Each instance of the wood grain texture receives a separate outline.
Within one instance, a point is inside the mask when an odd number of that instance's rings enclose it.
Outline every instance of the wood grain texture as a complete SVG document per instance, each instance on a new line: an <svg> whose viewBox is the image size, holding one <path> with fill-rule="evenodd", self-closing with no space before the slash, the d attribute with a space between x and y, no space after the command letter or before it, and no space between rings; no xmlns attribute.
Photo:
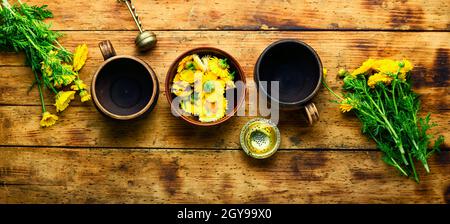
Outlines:
<svg viewBox="0 0 450 224"><path fill-rule="evenodd" d="M210 46L222 49L234 56L242 66L248 82L252 82L254 65L258 57L267 45L279 39L292 38L304 41L313 47L318 53L322 60L323 64L329 71L328 83L335 89L341 85L335 77L337 72L340 68L354 69L368 58L389 58L398 59L409 58L415 66L414 77L418 89L423 89L431 87L441 88L449 85L450 32L338 32L334 31L312 32L225 31L221 32L207 31L163 31L157 32L159 41L155 49L147 53L139 53L134 46L135 33L131 31L117 32L110 32L70 31L72 32L63 32L67 35L59 41L70 50L74 50L76 46L85 42L89 48L89 56L86 65L81 71L80 76L89 84L92 76L103 61L103 58L98 48L98 44L101 40L110 39L118 54L133 55L145 60L155 71L159 79L161 90L164 91L164 82L168 68L175 59L184 52L195 47ZM38 105L36 99L37 89L26 96L26 91L33 80L33 76L29 68L21 68L26 64L23 54L1 53L0 62L0 104ZM17 102L17 96L21 96L21 100Z"/></svg>
<svg viewBox="0 0 450 224"><path fill-rule="evenodd" d="M443 152L441 156L430 158L431 175L422 175L422 182L418 184L399 175L397 171L383 163L378 152L294 151L281 151L268 160L255 160L248 157L241 151L231 150L200 151L196 150L141 150L36 148L2 148L2 155L0 159L0 201L7 203L187 203L417 203L449 203L450 175L448 171L450 167L450 152Z"/></svg>
<svg viewBox="0 0 450 224"><path fill-rule="evenodd" d="M0 106L0 139L1 145L32 146L67 146L90 147L127 147L173 148L236 149L240 148L239 139L240 130L252 117L235 117L221 125L212 127L196 127L172 115L163 94L158 104L150 115L141 120L119 123L102 116L93 106L87 107L80 107L74 106L68 109L60 116L57 124L45 129L39 128L40 112L40 106ZM360 123L354 116L341 114L335 106L327 101L321 100L316 104L321 112L321 120L312 127L308 126L300 111L296 113L283 112L280 116L279 127L282 135L280 147L284 149L318 149L322 148L343 149L375 149L374 143L360 133ZM450 135L449 128L449 111L444 110L432 115L432 121L440 125L431 132L442 134L448 139ZM448 148L447 142L442 148Z"/></svg>
<svg viewBox="0 0 450 224"><path fill-rule="evenodd" d="M135 5L142 20L144 28L156 30L181 30L204 29L225 30L229 29L250 30L270 29L295 30L326 29L336 30L343 29L381 29L410 30L449 30L450 20L450 3L445 0L410 0L406 1L390 0L359 0L355 1L323 0L308 1L272 0L226 1L221 0L211 1L194 0L190 1L180 0L163 1L159 0L134 0ZM36 5L47 4L54 13L55 19L51 20L54 25L54 29L63 30L137 30L135 25L125 5L112 0L84 1L73 1L55 0L51 1L37 0L27 1Z"/></svg>
<svg viewBox="0 0 450 224"><path fill-rule="evenodd" d="M0 53L0 203L450 203L450 155L448 142L443 152L430 158L431 175L425 175L423 169L419 168L422 182L418 184L399 175L397 171L382 162L380 153L372 142L360 134L359 123L355 117L341 114L331 101L331 95L322 88L314 100L321 113L321 120L314 127L307 127L301 113L282 113L279 127L282 133L281 150L268 160L257 161L249 158L239 148L239 130L251 117L234 117L221 126L206 128L194 127L171 115L163 83L168 68L174 59L183 52L194 47L209 46L221 48L235 57L243 68L249 82L253 79L253 67L258 56L269 43L282 38L293 38L305 41L317 50L328 73L327 81L335 91L343 84L334 76L341 67L353 69L369 58L409 58L414 64L415 90L422 95L423 112L433 112L432 119L440 125L434 131L450 138L449 82L450 30L450 2L445 0L426 0L292 1L261 0L241 1L215 1L185 0L155 1L134 0L145 29L156 30L158 41L156 48L146 54L137 52L134 45L137 29L125 5L109 0L86 1L32 0L27 2L34 5L48 4L56 18L48 20L56 30L63 30L66 35L59 41L71 51L80 43L87 43L90 49L88 62L80 75L89 85L93 74L103 60L97 46L101 40L110 39L119 54L135 55L149 63L157 73L161 89L158 104L150 115L142 120L125 123L117 123L103 117L96 111L91 102L83 104L77 99L60 117L57 125L45 129L39 128L40 110L36 87L27 94L27 89L33 80L31 70L24 66L23 54ZM46 104L53 104L53 98L46 93Z"/></svg>
<svg viewBox="0 0 450 224"><path fill-rule="evenodd" d="M448 41L449 34L437 32L422 33L410 32L405 33L391 32L262 32L247 31L207 32L158 32L160 41L155 49L148 54L141 54L135 51L133 44L133 32L67 32L67 36L60 41L72 50L79 43L86 42L90 48L89 58L86 66L81 72L80 76L90 83L90 78L103 59L97 48L98 41L110 37L119 54L135 55L147 61L157 73L162 91L157 106L150 116L140 121L120 125L101 116L90 103L82 105L78 99L72 104L77 106L70 108L62 114L57 125L45 129L39 128L40 111L36 87L28 95L27 90L33 79L30 69L23 66L23 57L7 53L0 60L0 104L7 105L0 108L0 118L2 122L0 137L1 145L104 147L201 148L207 149L240 148L238 138L240 129L251 117L235 117L221 126L209 128L196 128L173 116L166 101L163 82L168 68L174 59L184 51L197 46L213 46L222 48L237 58L246 73L248 82L252 84L254 63L259 55L268 44L280 38L297 38L311 44L318 52L329 73L327 80L332 88L338 90L342 83L334 76L340 67L355 68L369 57L410 58L416 66L414 76L417 81L416 90L422 94L423 112L433 112L433 120L440 124L434 130L450 138L448 128L450 122L448 84L448 61L450 45ZM308 127L300 110L296 113L282 113L280 125L282 136L281 147L286 149L327 148L375 149L375 145L360 133L358 121L354 117L341 114L333 103L328 102L334 99L323 87L314 100L318 106L322 119L313 127ZM53 98L47 95L46 100L50 106L53 102ZM255 90L254 86L250 86L249 90Z"/></svg>

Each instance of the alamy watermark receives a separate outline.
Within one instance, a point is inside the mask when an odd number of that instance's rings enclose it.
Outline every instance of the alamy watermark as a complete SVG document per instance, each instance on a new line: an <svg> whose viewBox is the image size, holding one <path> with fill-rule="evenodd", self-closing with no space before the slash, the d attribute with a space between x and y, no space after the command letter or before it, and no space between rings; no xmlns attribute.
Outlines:
<svg viewBox="0 0 450 224"><path fill-rule="evenodd" d="M279 102L274 99L279 99L279 81L273 81L269 82L265 81L261 81L257 84L253 82L245 83L241 81L235 81L235 88L227 89L225 92L225 97L227 100L227 112L225 116L261 116L270 119L274 124L278 124L279 120ZM177 96L172 100L171 107L171 111L174 116L178 117L182 114L188 115L187 113L180 109L180 104L187 100L191 100L191 97L183 97ZM194 89L190 85L186 85L186 89L183 91L189 92L192 90L193 94L200 91L201 86L194 84ZM234 115L233 115L232 111L241 100L243 100L243 102ZM201 107L197 110L202 110L205 108ZM247 93L246 97L241 95ZM256 85L260 85L258 89ZM270 97L266 94L269 93Z"/></svg>

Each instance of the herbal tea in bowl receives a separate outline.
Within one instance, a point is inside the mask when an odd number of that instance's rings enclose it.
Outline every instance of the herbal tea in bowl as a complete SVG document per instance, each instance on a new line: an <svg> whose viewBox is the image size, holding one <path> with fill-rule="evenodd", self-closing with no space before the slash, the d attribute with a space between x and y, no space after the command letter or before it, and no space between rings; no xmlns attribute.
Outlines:
<svg viewBox="0 0 450 224"><path fill-rule="evenodd" d="M261 118L255 118L246 123L246 125L241 129L240 138L240 143L245 153L251 157L258 159L264 159L269 157L273 155L277 150L279 148L281 139L279 130L273 122L267 119Z"/></svg>
<svg viewBox="0 0 450 224"><path fill-rule="evenodd" d="M275 42L269 45L261 54L256 63L254 73L254 80L259 90L274 102L278 103L280 110L293 110L304 109L307 120L311 125L319 119L319 113L315 105L312 100L317 93L319 89L323 73L323 67L319 56L314 49L305 43L294 39L283 39ZM272 88L278 86L278 91L272 92Z"/></svg>
<svg viewBox="0 0 450 224"><path fill-rule="evenodd" d="M155 73L151 67L145 62L140 59L133 56L123 55L117 55L110 41L101 41L99 45L102 54L105 60L100 66L92 78L92 98L97 109L104 115L113 119L120 120L130 120L140 118L151 112L157 103L159 92L159 84Z"/></svg>
<svg viewBox="0 0 450 224"><path fill-rule="evenodd" d="M245 97L245 76L238 62L229 54L219 49L210 47L200 47L188 51L179 56L170 67L166 77L165 87L168 93L166 95L174 115L180 117L189 123L200 126L213 126L224 122L234 115L242 104Z"/></svg>

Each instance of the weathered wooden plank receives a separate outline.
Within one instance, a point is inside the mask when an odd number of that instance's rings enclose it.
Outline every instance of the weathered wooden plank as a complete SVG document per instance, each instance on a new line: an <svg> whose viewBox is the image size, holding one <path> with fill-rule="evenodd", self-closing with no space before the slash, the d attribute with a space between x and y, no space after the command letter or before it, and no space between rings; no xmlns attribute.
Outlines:
<svg viewBox="0 0 450 224"><path fill-rule="evenodd" d="M306 42L316 49L329 73L328 81L332 87L337 88L339 84L334 75L342 66L353 70L369 57L376 58L390 57L395 59L408 58L415 64L414 76L417 88L424 93L430 91L429 87L437 87L430 92L436 92L445 98L448 94L447 87L449 83L448 75L450 72L448 59L450 55L450 33L436 32L419 33L415 32L279 32L255 32L251 31L243 32L234 31L218 32L209 31L173 32L158 32L159 40L157 47L150 52L145 54L137 52L134 46L135 32L67 32L65 37L60 40L67 48L73 50L79 43L86 43L90 48L89 56L86 66L81 71L80 75L89 84L93 74L103 60L97 46L102 39L110 39L119 54L135 55L148 62L156 72L160 83L161 90L164 90L164 82L167 70L174 59L183 52L194 47L203 46L212 46L220 48L228 52L236 58L243 68L249 82L253 79L253 69L257 58L267 45L278 39L285 38L295 38ZM27 96L26 91L34 79L30 69L19 67L24 65L24 58L22 54L0 53L0 104L36 104L36 88ZM440 108L447 108L448 98L439 102L446 106ZM443 97L436 97L437 100Z"/></svg>
<svg viewBox="0 0 450 224"><path fill-rule="evenodd" d="M248 81L252 81L252 70L257 57L267 44L279 38L299 38L311 44L319 52L325 65L329 70L328 80L333 88L338 89L340 84L334 75L340 67L354 68L368 57L377 57L410 58L418 67L415 74L417 91L422 94L424 112L434 112L433 119L441 125L435 130L448 136L449 119L448 68L449 45L447 33L337 32L281 32L277 34L270 32L161 32L163 37L156 49L148 54L140 54L135 51L132 32L111 32L117 35L105 32L69 32L68 36L61 41L72 49L84 39L91 48L89 59L80 76L89 83L92 74L101 62L102 58L96 47L98 41L107 37L111 37L119 53L137 55L151 64L158 75L162 89L166 70L172 61L183 51L196 46L208 45L221 47L236 57L242 65L248 77ZM0 60L0 74L0 103L9 107L0 107L2 125L0 135L0 144L5 145L18 145L106 147L209 148L239 148L238 140L239 130L250 117L234 118L220 127L208 128L197 128L186 124L179 119L172 116L163 91L155 111L146 119L122 125L109 121L98 114L91 103L69 109L60 116L60 122L56 126L42 130L38 125L40 111L37 90L33 89L27 96L26 92L33 79L29 69L22 67L23 60L6 53ZM280 128L283 136L282 148L374 148L373 144L360 134L358 122L354 118L340 114L335 105L329 102L333 98L325 89L321 89L315 100L321 113L322 119L315 127L307 127L300 113L282 113ZM48 104L53 102L52 97L46 97ZM13 105L35 105L32 107L17 106ZM73 105L81 105L78 101ZM60 136L56 138L48 136Z"/></svg>
<svg viewBox="0 0 450 224"><path fill-rule="evenodd" d="M239 148L239 136L240 128L252 117L235 117L217 127L198 127L188 124L184 121L172 115L169 108L164 95L160 95L161 99L152 113L147 117L141 120L123 123L119 123L108 119L99 114L93 106L87 107L71 107L61 115L57 125L45 129L39 128L40 112L40 106L0 106L0 145L55 146L115 147L184 148ZM329 110L322 113L323 119L313 127L307 127L301 114L286 114L280 124L281 131L283 136L281 148L356 148L361 147L373 148L373 144L360 135L357 120L345 118L328 105ZM330 113L347 121L335 124L337 118L329 119ZM323 109L322 104L318 108ZM436 122L439 118L435 116Z"/></svg>
<svg viewBox="0 0 450 224"><path fill-rule="evenodd" d="M184 121L172 115L165 99L161 99L153 112L142 120L121 123L105 118L92 107L71 107L59 115L60 119L56 125L44 129L39 127L40 113L40 106L0 106L0 145L35 146L71 146L94 147L124 147L179 148L236 149L240 148L239 139L240 130L251 117L235 117L221 125L213 127L199 127L188 124ZM282 135L281 142L281 148L290 149L321 148L346 149L375 149L374 143L360 133L360 125L356 118L350 115L340 114L335 105L328 103L316 104L321 112L321 120L312 127L308 127L301 112L281 113L279 127ZM450 139L449 124L449 110L432 114L432 121L440 125L434 128L434 132L439 133ZM447 143L443 148L449 148Z"/></svg>
<svg viewBox="0 0 450 224"><path fill-rule="evenodd" d="M165 30L194 29L240 29L244 30L267 29L301 30L306 29L358 29L439 30L448 30L450 22L450 5L448 1L442 0L412 0L406 1L386 0L382 1L370 0L346 1L333 0L305 1L281 1L273 0L241 1L203 1L199 0L187 1L178 0L164 1L153 1L135 0L135 4L144 25L147 29ZM125 5L109 0L87 1L70 1L57 0L51 1L33 0L28 2L35 5L48 4L50 9L54 11L55 19L50 20L54 25L54 29L73 30L137 30Z"/></svg>
<svg viewBox="0 0 450 224"><path fill-rule="evenodd" d="M420 185L399 175L395 169L386 165L381 161L379 152L331 151L280 151L271 159L260 161L249 158L242 151L230 150L205 151L201 150L141 150L103 149L17 148L0 148L0 203L7 203L449 203L450 195L450 152L443 152L439 157L435 156L430 159L431 174L425 176L422 168Z"/></svg>

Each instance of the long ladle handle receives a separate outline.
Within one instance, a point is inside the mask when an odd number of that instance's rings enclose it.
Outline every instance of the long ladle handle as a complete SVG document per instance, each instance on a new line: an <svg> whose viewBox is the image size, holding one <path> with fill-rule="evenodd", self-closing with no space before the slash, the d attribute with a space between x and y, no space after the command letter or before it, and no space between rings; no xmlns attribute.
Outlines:
<svg viewBox="0 0 450 224"><path fill-rule="evenodd" d="M127 7L130 12L130 13L132 16L138 28L141 33L143 32L142 25L142 24L136 11L136 9L133 4L132 4L130 0L124 0L125 4L126 2Z"/></svg>

